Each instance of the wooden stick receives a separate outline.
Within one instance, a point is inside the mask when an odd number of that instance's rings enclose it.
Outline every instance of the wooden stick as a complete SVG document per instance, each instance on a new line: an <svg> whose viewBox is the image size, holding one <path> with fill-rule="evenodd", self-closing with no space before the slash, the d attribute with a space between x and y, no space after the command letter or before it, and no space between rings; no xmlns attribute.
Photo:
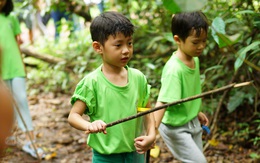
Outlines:
<svg viewBox="0 0 260 163"><path fill-rule="evenodd" d="M217 89L205 92L198 95L193 96L178 100L179 101L173 101L175 102L165 104L158 107L156 107L147 111L142 112L138 113L135 115L124 118L107 124L106 127L111 127L118 124L131 120L145 115L156 111L162 109L166 108L170 106L176 105L182 103L196 99L209 95L219 92L236 87L246 86L252 83L252 81L248 82L247 82L236 84L235 83L227 85Z"/></svg>

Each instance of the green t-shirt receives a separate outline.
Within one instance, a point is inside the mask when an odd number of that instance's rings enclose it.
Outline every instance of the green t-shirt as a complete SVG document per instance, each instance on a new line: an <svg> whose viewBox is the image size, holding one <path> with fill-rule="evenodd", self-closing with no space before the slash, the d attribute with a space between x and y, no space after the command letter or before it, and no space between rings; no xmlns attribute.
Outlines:
<svg viewBox="0 0 260 163"><path fill-rule="evenodd" d="M0 14L0 46L2 47L2 51L3 57L1 67L2 65L2 76L3 80L6 80L11 79L15 77L25 77L25 73L24 66L22 60L17 42L15 36L21 33L19 22L16 17L12 14L6 17L4 14Z"/></svg>
<svg viewBox="0 0 260 163"><path fill-rule="evenodd" d="M91 123L96 120L102 120L107 123L109 123L126 117L134 115L137 113L137 107L145 107L148 101L150 93L150 88L144 75L140 71L126 66L128 73L128 85L121 87L122 86L117 86L108 81L102 72L100 66L99 68L87 75L79 82L73 95L71 99L71 103L74 104L76 100L80 100L86 103L87 107L85 112L90 118ZM102 154L111 154L127 152L131 152L135 150L134 145L134 140L141 126L137 125L138 123L136 119L121 123L114 126L107 128L107 134L100 133L94 134L90 134L87 141L90 146L97 151Z"/></svg>
<svg viewBox="0 0 260 163"><path fill-rule="evenodd" d="M201 93L200 75L199 68L199 61L198 57L194 57L195 65L195 69L192 69L187 66L180 60L175 56L175 52L167 62L164 67L162 74L161 81L161 87L157 102L158 101L168 103L199 94ZM200 110L201 103L201 99L197 99L191 101L172 106L167 108L163 117L162 122L169 125L174 126L180 126L185 124L197 116Z"/></svg>

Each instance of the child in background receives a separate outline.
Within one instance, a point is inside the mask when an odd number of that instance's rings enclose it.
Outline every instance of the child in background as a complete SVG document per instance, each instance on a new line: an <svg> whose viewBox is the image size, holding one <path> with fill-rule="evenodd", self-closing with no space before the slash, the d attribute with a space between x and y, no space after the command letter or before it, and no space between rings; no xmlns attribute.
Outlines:
<svg viewBox="0 0 260 163"><path fill-rule="evenodd" d="M92 45L94 49L102 58L103 64L94 71L90 73L79 82L71 99L73 106L68 118L70 125L77 129L84 131L89 134L87 144L93 148L93 155L92 162L97 163L109 162L113 163L118 162L127 162L131 163L136 162L141 162L144 153L151 148L155 140L155 124L153 114L147 115L145 119L146 125L146 135L136 137L136 132L141 126L137 125L136 119L119 124L106 129L106 123L112 122L132 115L137 114L137 107L150 107L149 100L150 88L144 75L136 69L126 66L133 54L133 40L132 36L134 32L134 26L126 17L119 13L110 11L112 12L105 12L95 18L91 24L90 29L93 42ZM87 114L90 118L90 122L82 118L82 114Z"/></svg>
<svg viewBox="0 0 260 163"><path fill-rule="evenodd" d="M14 98L20 112L25 122L28 129L28 133L26 136L26 141L25 145L23 145L22 149L33 157L37 158L37 154L38 153L40 157L44 157L43 151L41 148L37 148L37 152L34 150L30 141L30 137L35 141L33 130L32 120L28 106L28 101L27 101L25 77L26 76L24 64L22 58L17 40L17 38L21 31L19 25L18 19L14 15L10 14L13 9L13 4L12 0L0 0L0 23L1 21L0 30L0 44L2 47L2 65L1 63L2 72L1 76L5 83L9 88ZM16 109L14 109L19 128L25 133L27 130L25 126ZM13 140L10 137L9 140Z"/></svg>
<svg viewBox="0 0 260 163"><path fill-rule="evenodd" d="M206 43L208 28L207 20L205 16L202 12L192 12L190 13L180 13L173 16L171 29L172 31L173 37L178 47L177 51L175 51L165 65L162 73L161 82L161 87L157 101L156 107L175 101L201 93L199 65L199 57L206 45ZM201 99L197 99L192 101L173 106L154 112L157 129L159 127L160 134L170 150L177 159L183 162L205 163L207 161L203 153L202 142L202 130L201 125L208 125L208 118L200 111L201 103Z"/></svg>

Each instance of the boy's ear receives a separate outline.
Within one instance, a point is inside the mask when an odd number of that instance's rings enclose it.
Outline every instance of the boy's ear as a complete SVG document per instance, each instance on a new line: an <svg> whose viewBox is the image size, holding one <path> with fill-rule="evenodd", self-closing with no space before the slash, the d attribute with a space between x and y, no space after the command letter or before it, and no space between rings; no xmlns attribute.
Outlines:
<svg viewBox="0 0 260 163"><path fill-rule="evenodd" d="M95 51L101 54L102 52L102 48L100 43L96 41L95 40L92 44L93 47Z"/></svg>
<svg viewBox="0 0 260 163"><path fill-rule="evenodd" d="M178 35L174 35L173 38L176 43L179 44L181 40L180 39Z"/></svg>

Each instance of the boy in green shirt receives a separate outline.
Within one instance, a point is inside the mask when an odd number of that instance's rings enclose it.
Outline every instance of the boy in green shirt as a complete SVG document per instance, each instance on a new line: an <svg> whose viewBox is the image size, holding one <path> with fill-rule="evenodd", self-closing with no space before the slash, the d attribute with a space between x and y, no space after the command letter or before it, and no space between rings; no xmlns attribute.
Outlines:
<svg viewBox="0 0 260 163"><path fill-rule="evenodd" d="M136 119L107 128L105 124L111 122L136 114L138 107L150 107L149 98L150 92L150 88L144 75L139 70L128 67L127 65L133 54L133 40L132 36L134 32L134 26L124 15L112 11L103 13L95 18L92 22L90 29L93 42L92 46L97 53L102 57L103 64L94 71L85 76L78 84L74 93L71 99L73 106L69 115L68 120L71 126L75 128L89 133L87 142L93 149L93 156L92 161L96 163L99 162L129 162L129 163L141 161L145 152L151 148L155 140L155 124L153 114L145 116L146 128L146 134L141 136L138 131L141 127ZM82 118L82 114L86 114L90 117L90 122Z"/></svg>
<svg viewBox="0 0 260 163"><path fill-rule="evenodd" d="M180 13L175 15L172 19L172 31L173 37L178 46L177 51L173 53L171 57L165 65L162 73L161 82L162 86L157 100L156 107L163 105L164 103L168 103L175 101L201 93L199 62L198 56L200 56L206 45L208 26L206 18L202 12L194 12L190 13ZM202 131L201 124L206 125L208 124L208 118L200 111L201 99L197 99L192 101L169 107L158 111L154 113L157 128L159 127L160 134L170 150L177 159L183 162L191 162L202 163L207 162L202 150Z"/></svg>

